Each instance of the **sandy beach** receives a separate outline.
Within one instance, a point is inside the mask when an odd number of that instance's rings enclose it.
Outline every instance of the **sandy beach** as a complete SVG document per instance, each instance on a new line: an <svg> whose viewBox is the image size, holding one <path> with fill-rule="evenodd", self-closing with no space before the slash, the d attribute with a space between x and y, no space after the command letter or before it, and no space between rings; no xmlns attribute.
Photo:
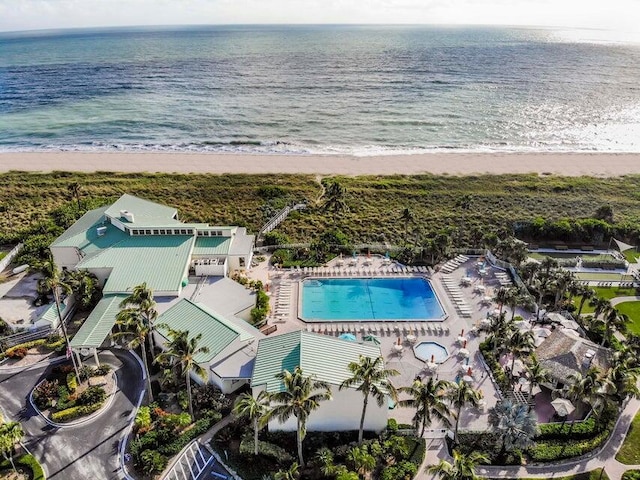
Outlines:
<svg viewBox="0 0 640 480"><path fill-rule="evenodd" d="M92 172L96 171L235 174L279 174L374 175L386 175L399 174L410 175L426 173L456 175L524 173L551 174L569 176L586 176L609 177L640 173L640 153L625 154L581 153L438 153L409 155L356 157L352 156L215 154L183 153L105 153L63 152L32 152L28 153L0 153L0 173L14 170L40 172L61 171Z"/></svg>

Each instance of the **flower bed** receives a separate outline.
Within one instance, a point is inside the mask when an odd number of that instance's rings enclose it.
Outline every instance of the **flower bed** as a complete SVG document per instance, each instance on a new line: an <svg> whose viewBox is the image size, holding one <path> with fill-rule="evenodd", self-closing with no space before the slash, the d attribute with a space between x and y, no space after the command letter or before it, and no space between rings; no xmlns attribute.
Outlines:
<svg viewBox="0 0 640 480"><path fill-rule="evenodd" d="M38 462L31 454L26 454L19 457L14 458L14 462L16 466L20 471L21 467L28 470L32 473L29 478L32 480L45 480L44 472L41 466ZM8 470L12 468L9 460L4 460L0 462L0 471Z"/></svg>
<svg viewBox="0 0 640 480"><path fill-rule="evenodd" d="M33 400L36 407L53 422L60 423L68 422L94 413L102 407L108 395L112 395L115 391L115 382L110 374L111 366L105 365L96 368L85 366L80 369L80 382L76 377L73 365L64 364L52 368L45 379L33 390Z"/></svg>

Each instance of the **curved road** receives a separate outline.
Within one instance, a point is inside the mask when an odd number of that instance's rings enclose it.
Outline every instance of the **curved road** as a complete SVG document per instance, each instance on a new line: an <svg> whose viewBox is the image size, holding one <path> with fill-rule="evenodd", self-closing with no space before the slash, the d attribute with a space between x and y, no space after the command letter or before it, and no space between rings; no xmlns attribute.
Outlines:
<svg viewBox="0 0 640 480"><path fill-rule="evenodd" d="M117 378L118 387L111 405L96 418L85 424L72 427L58 428L48 425L30 406L28 396L33 387L42 379L48 364L15 373L4 373L0 371L0 403L10 418L21 422L25 433L24 443L45 468L48 479L61 480L89 479L96 480L124 478L119 468L118 453L118 446L121 436L126 433L129 422L129 414L134 410L144 384L140 367L132 355L125 351L104 351L100 353L100 362L111 364L114 368Z"/></svg>

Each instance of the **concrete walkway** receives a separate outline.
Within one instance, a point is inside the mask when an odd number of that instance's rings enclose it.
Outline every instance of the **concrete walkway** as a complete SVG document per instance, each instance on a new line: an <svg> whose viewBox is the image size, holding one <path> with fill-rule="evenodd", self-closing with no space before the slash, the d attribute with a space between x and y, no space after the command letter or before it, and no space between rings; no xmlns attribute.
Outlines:
<svg viewBox="0 0 640 480"><path fill-rule="evenodd" d="M620 297L616 297L611 299L611 305L614 306L625 302L640 301L640 296L624 296Z"/></svg>
<svg viewBox="0 0 640 480"><path fill-rule="evenodd" d="M552 463L545 465L511 466L487 466L477 468L476 472L479 476L489 478L542 478L546 479L563 477L591 471L604 466L606 473L611 480L620 480L625 471L633 469L640 469L640 465L625 465L617 461L615 457L622 445L632 421L640 408L640 399L631 399L627 403L615 426L614 431L604 445L591 454L578 459ZM422 468L416 477L417 480L429 480L437 478L425 471L426 467L436 464L442 459L452 460L443 441L442 445L436 446L432 449L428 448Z"/></svg>

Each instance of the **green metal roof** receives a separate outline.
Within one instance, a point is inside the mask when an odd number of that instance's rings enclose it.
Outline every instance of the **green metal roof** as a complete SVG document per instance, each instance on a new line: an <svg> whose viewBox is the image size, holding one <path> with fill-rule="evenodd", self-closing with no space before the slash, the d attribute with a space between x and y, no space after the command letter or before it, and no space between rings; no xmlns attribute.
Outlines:
<svg viewBox="0 0 640 480"><path fill-rule="evenodd" d="M100 347L110 333L115 323L116 316L120 311L120 304L128 295L105 295L98 303L94 309L71 340L69 345L73 348L92 347Z"/></svg>
<svg viewBox="0 0 640 480"><path fill-rule="evenodd" d="M166 206L147 200L127 194L124 194L104 212L105 214L113 218L120 219L126 223L126 220L120 218L120 211L126 210L134 215L134 224L139 221L148 223L155 221L159 223L170 223L173 218L177 213L177 209Z"/></svg>
<svg viewBox="0 0 640 480"><path fill-rule="evenodd" d="M200 304L194 303L186 299L181 299L158 318L158 325L165 324L172 330L189 331L189 339L201 334L203 335L198 345L209 347L209 353L201 353L195 356L194 360L198 363L208 362L217 356L235 340L245 341L252 340L253 336L238 326ZM167 330L159 327L158 331L166 338Z"/></svg>
<svg viewBox="0 0 640 480"><path fill-rule="evenodd" d="M77 268L82 269L108 268L112 270L102 292L106 293L124 293L129 292L137 285L146 282L149 288L155 291L166 292L178 292L185 275L194 241L194 236L179 236L132 236L89 258L85 258L78 264Z"/></svg>
<svg viewBox="0 0 640 480"><path fill-rule="evenodd" d="M228 255L231 244L231 237L197 237L194 245L193 255L201 255L205 256L212 255Z"/></svg>
<svg viewBox="0 0 640 480"><path fill-rule="evenodd" d="M39 316L38 321L43 320L51 322L54 326L59 324L58 311L55 302L49 305ZM61 313L64 312L65 306L64 300L60 304L60 309Z"/></svg>
<svg viewBox="0 0 640 480"><path fill-rule="evenodd" d="M315 375L316 380L324 381L334 385L339 385L351 375L348 369L348 363L359 361L359 355L375 358L380 356L381 352L379 346L348 341L328 336L315 334L302 330L264 338L259 342L251 386L265 385L268 392L280 391L283 385L274 377L285 369L291 372L299 365L302 369L305 375Z"/></svg>

